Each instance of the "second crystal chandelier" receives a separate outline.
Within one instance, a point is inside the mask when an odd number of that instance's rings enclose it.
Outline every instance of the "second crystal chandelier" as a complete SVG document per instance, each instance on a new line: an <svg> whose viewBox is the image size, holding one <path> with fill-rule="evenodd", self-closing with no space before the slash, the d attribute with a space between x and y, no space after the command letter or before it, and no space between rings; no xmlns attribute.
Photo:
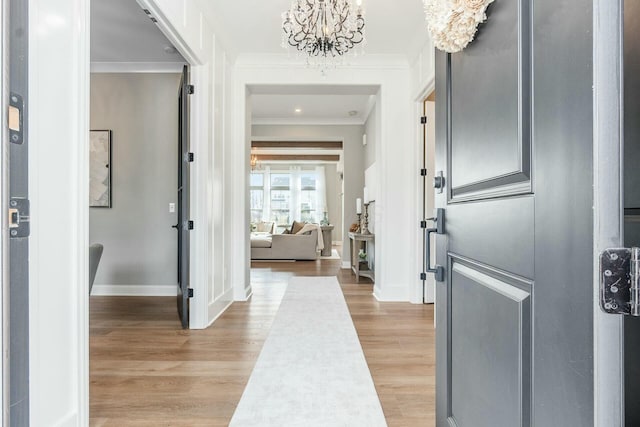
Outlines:
<svg viewBox="0 0 640 427"><path fill-rule="evenodd" d="M364 32L365 22L362 9L362 0L356 0L355 5L352 0L293 0L290 9L283 13L283 45L295 47L299 51L304 52L310 57L319 57L325 59L337 58L341 57L356 45L364 42Z"/></svg>

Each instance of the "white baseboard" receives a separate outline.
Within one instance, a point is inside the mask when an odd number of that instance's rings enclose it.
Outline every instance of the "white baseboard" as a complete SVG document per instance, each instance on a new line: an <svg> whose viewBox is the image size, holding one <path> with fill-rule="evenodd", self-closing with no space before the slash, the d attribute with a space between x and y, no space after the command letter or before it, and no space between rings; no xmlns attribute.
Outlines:
<svg viewBox="0 0 640 427"><path fill-rule="evenodd" d="M406 286L398 285L387 285L381 286L378 282L374 286L373 294L376 299L381 302L410 302L409 292Z"/></svg>
<svg viewBox="0 0 640 427"><path fill-rule="evenodd" d="M341 269L351 269L351 265L350 261L342 261Z"/></svg>
<svg viewBox="0 0 640 427"><path fill-rule="evenodd" d="M92 289L91 295L94 296L177 296L177 285L119 285L99 284L95 284Z"/></svg>

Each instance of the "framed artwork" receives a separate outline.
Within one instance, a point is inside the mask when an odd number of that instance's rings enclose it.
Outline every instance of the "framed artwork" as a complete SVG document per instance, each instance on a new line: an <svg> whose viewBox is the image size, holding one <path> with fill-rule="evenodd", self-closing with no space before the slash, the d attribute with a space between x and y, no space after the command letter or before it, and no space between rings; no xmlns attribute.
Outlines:
<svg viewBox="0 0 640 427"><path fill-rule="evenodd" d="M111 152L112 134L111 130L90 130L90 174L89 207L98 207L111 208L112 197L111 194Z"/></svg>

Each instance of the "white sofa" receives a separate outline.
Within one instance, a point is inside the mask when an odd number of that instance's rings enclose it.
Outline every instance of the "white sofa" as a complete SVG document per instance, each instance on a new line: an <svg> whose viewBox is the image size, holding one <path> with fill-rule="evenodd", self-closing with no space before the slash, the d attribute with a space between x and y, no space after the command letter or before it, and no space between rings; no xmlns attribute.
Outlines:
<svg viewBox="0 0 640 427"><path fill-rule="evenodd" d="M316 260L318 255L317 249L318 241L317 231L313 230L303 234L283 234L251 233L251 260Z"/></svg>

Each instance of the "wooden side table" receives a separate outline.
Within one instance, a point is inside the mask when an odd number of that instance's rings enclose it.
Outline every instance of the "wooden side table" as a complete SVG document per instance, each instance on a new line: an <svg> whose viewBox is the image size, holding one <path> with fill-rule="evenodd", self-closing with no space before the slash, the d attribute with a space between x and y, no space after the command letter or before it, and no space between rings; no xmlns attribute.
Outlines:
<svg viewBox="0 0 640 427"><path fill-rule="evenodd" d="M360 276L369 278L373 281L375 281L375 272L369 268L369 259L370 255L369 250L372 250L373 246L368 244L369 242L374 243L374 235L372 234L349 233L351 256L351 266L352 270L356 276L356 281L358 284ZM365 259L360 259L359 254L361 248L367 255Z"/></svg>
<svg viewBox="0 0 640 427"><path fill-rule="evenodd" d="M334 226L330 224L328 225L322 225L321 227L323 240L324 244L324 248L321 252L321 256L332 256L332 231L334 228Z"/></svg>

